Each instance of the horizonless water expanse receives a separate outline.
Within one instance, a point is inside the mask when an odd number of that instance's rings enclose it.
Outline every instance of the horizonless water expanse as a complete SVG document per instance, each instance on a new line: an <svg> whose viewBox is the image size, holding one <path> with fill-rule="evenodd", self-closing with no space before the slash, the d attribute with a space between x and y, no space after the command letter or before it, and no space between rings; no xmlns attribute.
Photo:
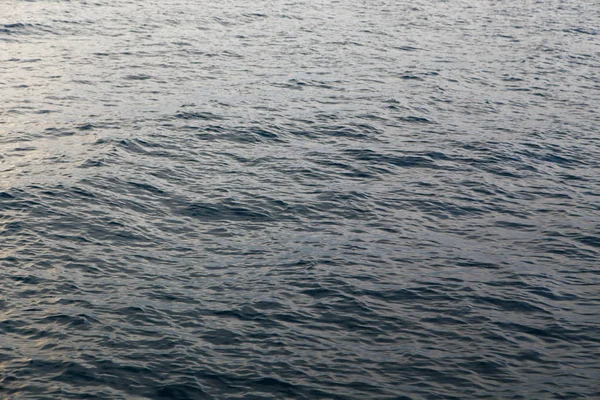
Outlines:
<svg viewBox="0 0 600 400"><path fill-rule="evenodd" d="M19 399L154 399L600 399L600 9L596 0L482 1L161 0L1 0L0 19L0 397Z"/></svg>

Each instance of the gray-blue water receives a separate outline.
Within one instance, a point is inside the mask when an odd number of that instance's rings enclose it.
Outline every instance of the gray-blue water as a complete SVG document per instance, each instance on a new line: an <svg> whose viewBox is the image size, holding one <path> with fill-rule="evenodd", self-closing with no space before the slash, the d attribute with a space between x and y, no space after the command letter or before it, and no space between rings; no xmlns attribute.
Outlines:
<svg viewBox="0 0 600 400"><path fill-rule="evenodd" d="M600 8L598 0L443 0L252 0L36 0L0 0L0 397L10 399L600 399Z"/></svg>

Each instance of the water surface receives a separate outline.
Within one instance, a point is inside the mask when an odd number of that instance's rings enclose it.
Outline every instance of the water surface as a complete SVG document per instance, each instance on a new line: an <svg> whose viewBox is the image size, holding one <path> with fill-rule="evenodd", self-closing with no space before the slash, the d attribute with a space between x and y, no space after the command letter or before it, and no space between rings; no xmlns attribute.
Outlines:
<svg viewBox="0 0 600 400"><path fill-rule="evenodd" d="M212 399L600 399L600 116L600 8L595 0L483 1L322 1L66 0L2 1L0 28L0 395L28 399Z"/></svg>

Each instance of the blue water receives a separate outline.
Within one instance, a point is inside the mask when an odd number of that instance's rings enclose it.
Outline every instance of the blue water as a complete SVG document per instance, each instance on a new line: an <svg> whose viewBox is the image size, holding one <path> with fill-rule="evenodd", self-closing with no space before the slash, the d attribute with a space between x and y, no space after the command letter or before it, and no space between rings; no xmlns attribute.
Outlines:
<svg viewBox="0 0 600 400"><path fill-rule="evenodd" d="M14 399L600 399L600 7L597 0L447 1L195 0L1 0L0 11L0 398Z"/></svg>

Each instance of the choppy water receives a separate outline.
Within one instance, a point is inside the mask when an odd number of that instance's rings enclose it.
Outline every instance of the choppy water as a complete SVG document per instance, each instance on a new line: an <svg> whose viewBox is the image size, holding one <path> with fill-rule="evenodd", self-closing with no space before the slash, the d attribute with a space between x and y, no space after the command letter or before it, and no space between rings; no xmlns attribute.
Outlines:
<svg viewBox="0 0 600 400"><path fill-rule="evenodd" d="M0 397L42 399L72 398L273 399L567 399L600 398L600 9L597 0L435 1L142 0L1 0L0 23Z"/></svg>

